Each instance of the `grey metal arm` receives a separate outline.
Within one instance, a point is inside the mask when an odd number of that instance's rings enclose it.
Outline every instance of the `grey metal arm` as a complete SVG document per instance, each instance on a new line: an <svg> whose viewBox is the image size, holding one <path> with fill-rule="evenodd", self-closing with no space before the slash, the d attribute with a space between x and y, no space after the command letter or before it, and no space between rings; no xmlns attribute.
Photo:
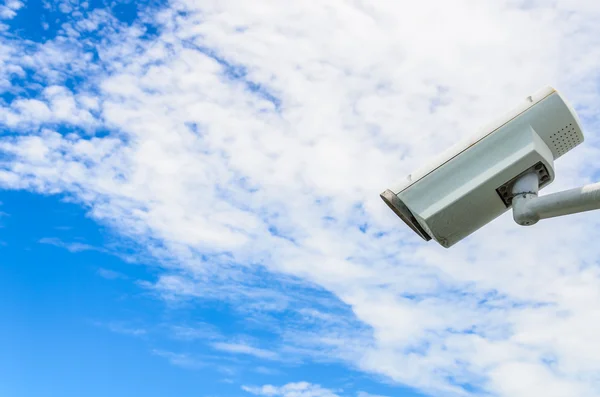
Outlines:
<svg viewBox="0 0 600 397"><path fill-rule="evenodd" d="M516 223L526 226L535 224L541 219L549 218L600 209L600 183L592 184L577 188L538 197L538 190L539 182L537 173L530 173L521 177L514 185L512 191L514 196L512 201L513 217Z"/></svg>

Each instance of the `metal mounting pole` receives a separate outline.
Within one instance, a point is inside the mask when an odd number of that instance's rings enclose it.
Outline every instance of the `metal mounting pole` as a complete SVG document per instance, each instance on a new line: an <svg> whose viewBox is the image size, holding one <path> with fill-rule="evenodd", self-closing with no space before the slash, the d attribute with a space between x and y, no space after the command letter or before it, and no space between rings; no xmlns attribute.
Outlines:
<svg viewBox="0 0 600 397"><path fill-rule="evenodd" d="M600 183L592 184L577 188L538 197L539 181L536 173L529 173L518 179L512 190L514 196L512 201L513 213L513 217L516 223L526 226L532 225L543 219L600 209Z"/></svg>

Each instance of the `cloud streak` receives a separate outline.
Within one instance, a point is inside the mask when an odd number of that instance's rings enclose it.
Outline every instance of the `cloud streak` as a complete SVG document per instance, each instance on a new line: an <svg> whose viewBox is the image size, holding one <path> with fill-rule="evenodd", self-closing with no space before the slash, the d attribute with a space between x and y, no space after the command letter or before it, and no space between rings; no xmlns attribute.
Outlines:
<svg viewBox="0 0 600 397"><path fill-rule="evenodd" d="M97 275L108 280L125 279L128 277L122 273L110 269L102 268L98 268L96 272Z"/></svg>
<svg viewBox="0 0 600 397"><path fill-rule="evenodd" d="M65 242L57 238L43 238L39 240L40 244L50 245L66 249L71 252L76 253L76 252L91 251L102 251L102 249L92 246L88 244L76 242Z"/></svg>
<svg viewBox="0 0 600 397"><path fill-rule="evenodd" d="M248 344L242 343L233 343L217 342L212 345L215 349L226 352L236 354L248 355L253 356L260 359L275 360L279 358L277 353L267 350L255 347Z"/></svg>
<svg viewBox="0 0 600 397"><path fill-rule="evenodd" d="M160 350L155 349L151 352L155 355L164 358L168 360L170 364L180 367L188 369L197 369L205 366L205 364L195 359L188 354L180 353L176 353L168 351Z"/></svg>
<svg viewBox="0 0 600 397"><path fill-rule="evenodd" d="M307 382L299 382L295 383L289 383L283 386L279 387L271 385L266 385L259 387L242 386L242 389L247 392L258 396L281 397L341 397L331 390L323 388L319 385L311 384Z"/></svg>

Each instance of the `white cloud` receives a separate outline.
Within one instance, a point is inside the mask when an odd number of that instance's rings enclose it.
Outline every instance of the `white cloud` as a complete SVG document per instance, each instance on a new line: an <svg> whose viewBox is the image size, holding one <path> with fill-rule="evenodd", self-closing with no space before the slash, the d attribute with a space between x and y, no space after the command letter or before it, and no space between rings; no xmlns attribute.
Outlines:
<svg viewBox="0 0 600 397"><path fill-rule="evenodd" d="M597 268L599 222L594 214L544 221L532 228L517 228L507 214L449 251L417 240L379 200L378 193L414 167L548 82L562 88L583 115L588 139L584 147L558 161L558 181L549 191L589 181L596 174L600 141L592 132L597 128L600 27L597 1L462 1L378 2L330 0L308 5L302 2L177 1L154 17L161 24L160 35L149 42L141 39L141 27L125 29L106 16L105 43L95 43L101 60L96 63L77 40L68 35L38 46L12 41L1 44L0 63L34 71L44 86L34 98L20 97L0 110L0 122L22 135L0 139L0 186L49 193L66 193L90 209L90 216L146 246L166 267L152 287L166 298L223 299L260 313L300 310L310 328L282 325L278 331L284 352L338 360L436 395L467 393L461 383L497 396L564 395L593 396L600 392L596 374L600 371L598 305L600 278ZM350 308L332 313L320 307L324 290ZM69 75L84 77L88 84L72 92L62 86ZM0 87L11 87L14 69L0 68ZM224 343L230 351L251 354L263 351L251 346ZM55 123L79 128L84 132L66 135L58 132ZM109 136L89 138L97 126L114 132ZM94 21L71 29L93 29Z"/></svg>
<svg viewBox="0 0 600 397"><path fill-rule="evenodd" d="M275 397L341 397L332 390L323 388L319 385L311 384L307 382L298 382L296 383L289 383L283 386L279 387L271 385L265 385L260 387L244 386L241 388L249 393L260 396Z"/></svg>
<svg viewBox="0 0 600 397"><path fill-rule="evenodd" d="M38 241L42 244L52 245L57 247L64 248L71 252L96 251L102 251L102 249L92 246L88 244L76 242L65 242L57 238L43 238Z"/></svg>
<svg viewBox="0 0 600 397"><path fill-rule="evenodd" d="M0 5L0 19L12 19L17 15L17 11L24 6L23 2L16 0L6 0L3 5Z"/></svg>
<svg viewBox="0 0 600 397"><path fill-rule="evenodd" d="M176 353L168 351L160 350L156 349L151 352L155 355L164 358L168 360L170 364L180 367L190 369L196 369L204 366L204 363L201 362L187 354L181 353Z"/></svg>
<svg viewBox="0 0 600 397"><path fill-rule="evenodd" d="M371 394L363 391L359 391L357 394L357 397L385 397L387 396L377 395Z"/></svg>
<svg viewBox="0 0 600 397"><path fill-rule="evenodd" d="M209 341L223 338L218 329L214 326L210 324L202 323L197 323L192 326L170 326L172 336L176 339L191 341L200 340Z"/></svg>
<svg viewBox="0 0 600 397"><path fill-rule="evenodd" d="M139 327L133 327L127 324L120 322L107 322L93 321L92 324L98 327L105 328L112 332L119 334L137 337L141 337L147 334L147 330L143 328Z"/></svg>
<svg viewBox="0 0 600 397"><path fill-rule="evenodd" d="M120 279L124 279L128 277L127 276L119 272L109 269L104 268L100 268L95 272L101 277L110 280Z"/></svg>
<svg viewBox="0 0 600 397"><path fill-rule="evenodd" d="M278 359L278 354L275 352L259 348L243 343L237 343L217 342L212 344L213 348L222 351L230 353L248 355L263 359L273 360Z"/></svg>
<svg viewBox="0 0 600 397"><path fill-rule="evenodd" d="M6 0L5 2L5 6L9 8L14 10L18 10L24 6L24 4L22 1L18 0Z"/></svg>

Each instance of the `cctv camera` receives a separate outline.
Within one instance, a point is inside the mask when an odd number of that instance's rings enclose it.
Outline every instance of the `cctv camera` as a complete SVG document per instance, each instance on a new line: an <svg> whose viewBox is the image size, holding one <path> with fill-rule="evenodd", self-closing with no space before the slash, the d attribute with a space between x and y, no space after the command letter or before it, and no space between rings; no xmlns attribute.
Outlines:
<svg viewBox="0 0 600 397"><path fill-rule="evenodd" d="M548 87L527 98L516 108L472 137L459 143L425 166L381 194L383 200L415 233L427 241L433 239L447 249L512 208L516 222L522 225L530 225L544 218L600 208L600 194L594 194L600 187L595 185L543 197L537 197L538 191L553 182L555 176L554 161L584 141L578 117L572 108L555 89Z"/></svg>

